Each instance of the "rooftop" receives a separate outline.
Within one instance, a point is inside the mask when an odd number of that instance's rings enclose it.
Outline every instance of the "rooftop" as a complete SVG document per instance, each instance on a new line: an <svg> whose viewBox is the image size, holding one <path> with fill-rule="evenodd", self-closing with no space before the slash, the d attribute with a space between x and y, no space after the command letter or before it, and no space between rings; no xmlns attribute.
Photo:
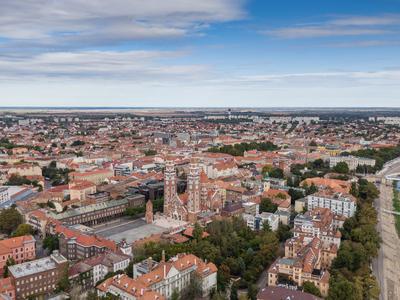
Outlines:
<svg viewBox="0 0 400 300"><path fill-rule="evenodd" d="M57 268L60 263L68 262L66 258L60 254L56 252L48 257L15 265L9 267L9 271L15 278L19 278L39 273L48 271Z"/></svg>
<svg viewBox="0 0 400 300"><path fill-rule="evenodd" d="M67 218L84 214L89 213L96 211L105 209L124 204L126 204L128 200L126 199L122 199L120 200L107 201L103 202L89 205L77 208L63 212L64 213L56 214L52 213L51 215L54 219L61 220Z"/></svg>

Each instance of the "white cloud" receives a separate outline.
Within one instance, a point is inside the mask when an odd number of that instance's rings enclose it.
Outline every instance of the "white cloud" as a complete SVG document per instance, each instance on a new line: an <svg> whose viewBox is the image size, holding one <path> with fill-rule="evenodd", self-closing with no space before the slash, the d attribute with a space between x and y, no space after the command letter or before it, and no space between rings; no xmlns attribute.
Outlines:
<svg viewBox="0 0 400 300"><path fill-rule="evenodd" d="M174 51L127 51L123 52L111 51L79 51L77 52L65 52L45 53L29 57L10 57L0 58L0 79L4 81L19 81L29 79L34 81L43 79L50 80L65 80L73 79L100 80L117 81L154 82L176 80L189 80L197 78L207 72L207 66L201 65L178 64L166 63L164 61L182 56L185 53Z"/></svg>
<svg viewBox="0 0 400 300"><path fill-rule="evenodd" d="M0 37L16 40L41 41L45 43L52 41L72 43L84 40L88 43L92 41L127 41L133 39L149 38L172 37L182 36L196 30L203 24L235 20L244 16L242 9L242 0L203 0L199 1L185 0L167 0L163 1L155 0L73 0L65 1L43 0L16 0L12 1L2 1L0 12Z"/></svg>
<svg viewBox="0 0 400 300"><path fill-rule="evenodd" d="M388 33L388 31L379 29L369 29L347 28L339 28L332 26L311 26L307 27L287 28L280 29L263 31L264 34L270 35L282 38L312 38L321 37L344 36L349 36L372 35L376 35Z"/></svg>
<svg viewBox="0 0 400 300"><path fill-rule="evenodd" d="M314 38L329 37L352 36L366 36L392 34L398 32L398 26L400 23L400 15L382 15L380 16L342 16L332 19L310 25L308 24L301 24L285 27L272 29L262 30L261 33L267 35L282 38L294 39L301 38Z"/></svg>
<svg viewBox="0 0 400 300"><path fill-rule="evenodd" d="M400 24L400 15L394 14L385 14L387 15L375 16L346 16L338 17L338 18L331 21L329 22L332 24L344 26L370 26L385 25Z"/></svg>

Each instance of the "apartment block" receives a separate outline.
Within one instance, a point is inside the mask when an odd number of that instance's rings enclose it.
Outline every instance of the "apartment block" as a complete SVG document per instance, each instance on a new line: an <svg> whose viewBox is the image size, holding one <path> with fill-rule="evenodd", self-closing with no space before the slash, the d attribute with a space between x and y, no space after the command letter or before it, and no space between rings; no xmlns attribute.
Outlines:
<svg viewBox="0 0 400 300"><path fill-rule="evenodd" d="M316 208L329 208L334 214L346 217L351 217L355 214L357 206L355 197L349 194L343 193L332 192L331 190L327 189L328 190L323 190L311 195L307 196L307 206L308 210L312 210Z"/></svg>
<svg viewBox="0 0 400 300"><path fill-rule="evenodd" d="M26 299L30 297L37 297L51 294L56 288L57 284L68 269L68 263L67 259L56 251L55 251L48 257L47 257L15 265L9 267L9 272L12 284L14 285L16 293L16 299Z"/></svg>
<svg viewBox="0 0 400 300"><path fill-rule="evenodd" d="M359 166L369 166L374 167L376 162L374 159L366 158L362 157L348 156L332 156L334 157L330 157L329 161L330 165L331 168L335 167L339 162L344 162L348 165L350 170L354 170Z"/></svg>
<svg viewBox="0 0 400 300"><path fill-rule="evenodd" d="M14 237L8 239L0 240L0 273L2 273L5 265L8 259L12 259L18 264L22 263L28 260L32 260L36 258L35 247L35 243L36 241L32 235L24 235L26 236Z"/></svg>

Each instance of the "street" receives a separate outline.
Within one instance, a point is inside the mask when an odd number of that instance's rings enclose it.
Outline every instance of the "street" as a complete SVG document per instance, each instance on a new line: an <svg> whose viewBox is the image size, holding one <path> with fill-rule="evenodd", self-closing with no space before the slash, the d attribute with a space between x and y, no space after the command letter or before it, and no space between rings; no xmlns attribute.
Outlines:
<svg viewBox="0 0 400 300"><path fill-rule="evenodd" d="M380 300L395 300L400 299L400 291L399 287L400 279L400 240L397 234L394 223L394 216L383 211L383 209L392 210L392 200L393 194L391 181L386 184L383 176L390 174L400 172L400 163L396 163L387 168L380 176L382 176L382 183L380 186L380 198L375 200L375 205L378 215L378 222L377 229L380 234L382 239L381 248L379 249L378 256L372 263L373 272L380 284L381 290Z"/></svg>

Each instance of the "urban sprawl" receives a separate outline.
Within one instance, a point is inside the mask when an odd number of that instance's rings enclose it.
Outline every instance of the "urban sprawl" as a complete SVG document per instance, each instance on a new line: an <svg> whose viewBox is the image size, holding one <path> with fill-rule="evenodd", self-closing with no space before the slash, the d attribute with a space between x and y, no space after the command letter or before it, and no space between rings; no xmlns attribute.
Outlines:
<svg viewBox="0 0 400 300"><path fill-rule="evenodd" d="M255 299L259 300L376 299L399 299L400 263L398 256L400 248L400 203L397 183L400 179L400 118L392 113L368 111L349 113L318 111L269 112L223 110L145 110L141 111L73 110L42 110L34 111L0 111L0 299L130 299L134 300L197 299Z"/></svg>

